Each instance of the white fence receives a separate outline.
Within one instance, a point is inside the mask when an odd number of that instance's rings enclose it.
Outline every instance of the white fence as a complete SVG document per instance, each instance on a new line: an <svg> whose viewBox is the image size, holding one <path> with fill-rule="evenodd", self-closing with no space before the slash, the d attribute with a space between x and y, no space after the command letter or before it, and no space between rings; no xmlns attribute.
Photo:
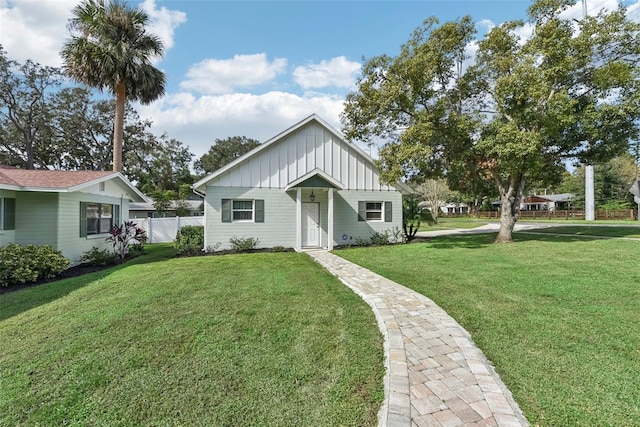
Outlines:
<svg viewBox="0 0 640 427"><path fill-rule="evenodd" d="M186 225L203 226L204 224L204 216L195 216L193 217L182 217L160 218L132 219L137 225L145 230L148 238L147 243L154 243L171 242L175 240L177 232L181 227Z"/></svg>

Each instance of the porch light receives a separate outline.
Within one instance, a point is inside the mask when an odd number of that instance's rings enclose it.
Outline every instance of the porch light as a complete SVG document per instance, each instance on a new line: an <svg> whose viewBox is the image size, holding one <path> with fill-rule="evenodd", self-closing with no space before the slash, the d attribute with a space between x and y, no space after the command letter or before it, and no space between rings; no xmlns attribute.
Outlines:
<svg viewBox="0 0 640 427"><path fill-rule="evenodd" d="M309 197L309 198L312 203L315 199L315 195L313 191L313 188L312 191Z"/></svg>

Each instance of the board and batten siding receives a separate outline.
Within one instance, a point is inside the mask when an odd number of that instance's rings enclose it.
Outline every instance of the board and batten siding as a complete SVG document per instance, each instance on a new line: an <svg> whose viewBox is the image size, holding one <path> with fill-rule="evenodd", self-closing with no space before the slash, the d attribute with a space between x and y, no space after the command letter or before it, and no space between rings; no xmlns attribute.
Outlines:
<svg viewBox="0 0 640 427"><path fill-rule="evenodd" d="M272 247L276 246L295 247L296 232L295 223L295 215L296 209L295 192L289 193L278 189L231 187L209 187L206 192L205 205L205 248L210 247L218 250L231 249L229 240L234 237L255 238L259 239L258 247ZM237 221L229 223L222 223L222 199L264 200L264 223L258 223L250 221Z"/></svg>
<svg viewBox="0 0 640 427"><path fill-rule="evenodd" d="M338 137L332 132L316 122L311 122L306 125L239 164L208 182L206 186L225 187L260 188L284 188L290 183L316 169L320 169L343 185L343 190L392 191L393 187L380 184L378 172L368 159L363 156L354 146Z"/></svg>

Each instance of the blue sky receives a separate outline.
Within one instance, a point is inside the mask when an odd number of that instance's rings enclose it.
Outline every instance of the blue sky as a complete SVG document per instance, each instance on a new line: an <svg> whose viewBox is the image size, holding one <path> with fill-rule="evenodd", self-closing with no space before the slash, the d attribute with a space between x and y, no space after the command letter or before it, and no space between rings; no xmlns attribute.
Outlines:
<svg viewBox="0 0 640 427"><path fill-rule="evenodd" d="M340 128L339 117L346 94L355 87L363 57L368 58L385 53L395 55L417 27L429 16L437 16L442 22L471 14L480 33L507 20L524 19L531 2L522 0L376 1L295 1L128 0L149 12L154 24L152 29L165 43L166 55L155 64L167 74L166 96L150 105L137 107L141 116L153 120L155 133L182 140L198 157L206 152L215 139L239 135L265 141L312 113L317 113L335 127ZM23 61L29 58L46 65L61 66L59 50L68 35L65 25L77 0L0 0L0 41L10 58ZM616 6L617 0L587 0L589 13ZM640 0L626 0L633 17L640 15ZM580 18L583 9L579 3L567 14ZM469 55L473 54L473 46L469 46Z"/></svg>

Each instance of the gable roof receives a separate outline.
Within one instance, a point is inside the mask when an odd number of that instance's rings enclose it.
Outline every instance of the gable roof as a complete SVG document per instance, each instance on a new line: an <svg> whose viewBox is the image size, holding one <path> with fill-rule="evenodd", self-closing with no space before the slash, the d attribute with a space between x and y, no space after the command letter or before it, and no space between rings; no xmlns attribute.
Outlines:
<svg viewBox="0 0 640 427"><path fill-rule="evenodd" d="M128 189L128 195L133 200L146 201L147 199L138 189L119 172L107 171L72 171L50 170L26 170L3 166L0 169L0 189L19 191L48 192L74 192L93 185L111 180L115 180L121 183L124 187Z"/></svg>
<svg viewBox="0 0 640 427"><path fill-rule="evenodd" d="M291 182L285 187L285 191L292 189L306 181L315 177L318 177L331 186L336 189L341 190L344 188L344 185L338 181L334 179L324 172L318 168L317 168L295 180Z"/></svg>
<svg viewBox="0 0 640 427"><path fill-rule="evenodd" d="M260 145L219 169L208 175L192 185L193 189L200 194L204 194L207 184L219 177L235 169L257 155L289 137L311 123L316 123L331 135L336 141L340 141L349 147L349 149L356 153L360 159L373 169L376 169L372 158L358 146L349 142L334 128L316 114L312 114L306 118L273 137ZM413 192L408 186L401 182L397 182L394 187L405 192L411 193ZM337 188L343 188L342 183L338 180L332 178L329 182ZM293 183L299 184L305 179L300 180L301 177L297 177L287 184L287 188L291 188ZM317 169L304 174L307 178L318 173ZM325 180L330 176L325 173Z"/></svg>

